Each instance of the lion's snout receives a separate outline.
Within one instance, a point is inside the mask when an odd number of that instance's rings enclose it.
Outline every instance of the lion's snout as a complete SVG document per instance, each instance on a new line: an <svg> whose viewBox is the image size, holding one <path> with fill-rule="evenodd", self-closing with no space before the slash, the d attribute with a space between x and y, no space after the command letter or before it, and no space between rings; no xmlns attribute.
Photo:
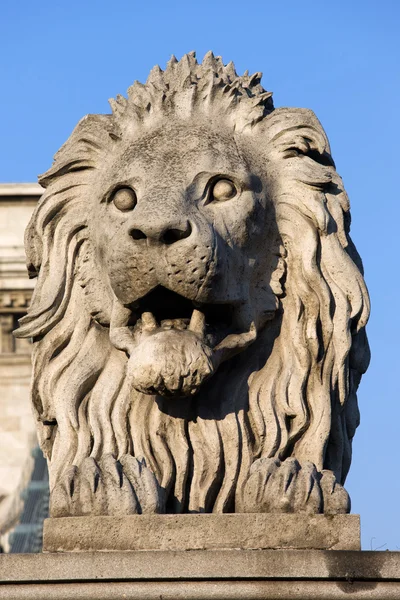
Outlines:
<svg viewBox="0 0 400 600"><path fill-rule="evenodd" d="M148 244L172 245L179 241L190 237L193 231L193 227L189 219L170 220L166 222L165 219L154 222L148 221L145 223L134 224L130 229L129 233L134 240L147 240Z"/></svg>
<svg viewBox="0 0 400 600"><path fill-rule="evenodd" d="M140 228L130 228L130 235L133 240L134 245L132 257L138 267L132 274L127 272L127 277L133 275L133 279L139 279L136 289L140 289L143 279L151 281L150 274L156 277L159 284L175 292L194 300L201 292L213 275L213 238L198 228L194 222L188 219L183 219L179 221L160 221L156 226L152 225Z"/></svg>
<svg viewBox="0 0 400 600"><path fill-rule="evenodd" d="M191 299L206 300L206 297L199 298L201 294L209 294L208 284L213 279L215 258L214 253L214 242L212 232L203 231L190 218L180 221L160 221L157 226L150 225L146 226L140 221L132 221L124 237L114 237L114 247L109 249L108 271L112 290L123 304L128 305L149 293L159 285Z"/></svg>

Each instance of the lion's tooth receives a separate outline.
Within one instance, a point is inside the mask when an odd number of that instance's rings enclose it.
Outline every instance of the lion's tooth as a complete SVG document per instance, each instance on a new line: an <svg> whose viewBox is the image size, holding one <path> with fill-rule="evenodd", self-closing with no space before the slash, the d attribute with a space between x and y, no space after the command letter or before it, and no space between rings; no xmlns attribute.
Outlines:
<svg viewBox="0 0 400 600"><path fill-rule="evenodd" d="M110 324L110 341L116 348L124 351L130 353L134 347L135 343L131 332L128 326L128 324L132 316L131 310L120 303L115 296L113 303Z"/></svg>
<svg viewBox="0 0 400 600"><path fill-rule="evenodd" d="M205 329L205 317L204 313L199 310L195 309L194 308L188 329L201 337L204 337Z"/></svg>
<svg viewBox="0 0 400 600"><path fill-rule="evenodd" d="M152 331L158 328L158 325L156 320L154 316L151 312L143 312L141 317L143 329L147 331Z"/></svg>

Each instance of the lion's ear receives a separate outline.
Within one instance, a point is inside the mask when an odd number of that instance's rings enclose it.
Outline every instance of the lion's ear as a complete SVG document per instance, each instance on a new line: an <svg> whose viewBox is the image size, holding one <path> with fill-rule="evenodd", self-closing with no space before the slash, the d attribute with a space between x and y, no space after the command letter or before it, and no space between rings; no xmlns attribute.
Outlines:
<svg viewBox="0 0 400 600"><path fill-rule="evenodd" d="M62 176L67 174L97 167L99 154L106 152L111 140L116 138L115 125L111 115L102 115L90 114L82 118L77 125L66 142L57 152L54 157L53 165L43 174L39 176L39 183L45 188Z"/></svg>
<svg viewBox="0 0 400 600"><path fill-rule="evenodd" d="M280 108L275 110L262 121L258 126L262 131L267 156L274 158L278 155L284 158L290 158L294 156L306 156L324 166L335 166L331 156L329 143L321 124L313 112L307 109L293 108Z"/></svg>
<svg viewBox="0 0 400 600"><path fill-rule="evenodd" d="M74 283L76 261L83 243L87 237L92 174L104 158L117 137L111 115L88 115L80 121L67 141L55 155L52 167L38 180L46 190L33 213L25 235L25 242L28 270L31 277L39 277L28 314L19 321L21 326L16 335L20 337L35 337L44 334L63 318Z"/></svg>
<svg viewBox="0 0 400 600"><path fill-rule="evenodd" d="M80 185L87 172L93 170L98 164L100 154L105 154L112 141L118 138L115 124L110 115L88 115L81 119L66 142L54 156L53 165L43 174L38 177L39 182L46 190L32 216L25 233L25 246L27 258L27 266L30 279L38 276L43 260L43 241L46 227L56 220L57 216L63 205L60 195L65 199L68 195L68 190L73 196L73 189Z"/></svg>

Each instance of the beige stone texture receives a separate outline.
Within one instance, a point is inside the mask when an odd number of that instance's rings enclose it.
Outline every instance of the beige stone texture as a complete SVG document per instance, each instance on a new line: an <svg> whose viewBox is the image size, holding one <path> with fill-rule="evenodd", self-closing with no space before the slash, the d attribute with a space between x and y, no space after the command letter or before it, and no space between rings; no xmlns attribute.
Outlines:
<svg viewBox="0 0 400 600"><path fill-rule="evenodd" d="M323 515L245 514L219 514L180 515L134 515L123 517L71 517L47 519L44 524L43 552L62 552L107 550L111 551L126 550L204 550L231 549L302 548L331 550L360 550L360 524L358 515L345 515L327 516Z"/></svg>
<svg viewBox="0 0 400 600"><path fill-rule="evenodd" d="M400 552L368 552L293 550L229 550L201 551L190 552L107 552L0 556L0 598L10 600L36 600L41 597L51 600L242 600L396 600L400 597Z"/></svg>

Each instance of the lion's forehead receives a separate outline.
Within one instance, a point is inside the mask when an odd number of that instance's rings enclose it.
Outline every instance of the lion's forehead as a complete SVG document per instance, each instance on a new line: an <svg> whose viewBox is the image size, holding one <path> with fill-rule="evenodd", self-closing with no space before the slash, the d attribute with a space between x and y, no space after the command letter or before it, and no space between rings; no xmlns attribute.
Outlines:
<svg viewBox="0 0 400 600"><path fill-rule="evenodd" d="M201 171L228 173L238 171L243 172L246 167L242 154L238 148L238 142L230 132L222 130L214 131L207 127L203 126L192 127L180 124L163 129L154 130L137 139L126 140L110 162L110 166L113 176L128 179L133 176L138 176L144 180L153 182L156 176L159 182L165 180L170 184L178 180L188 183Z"/></svg>

